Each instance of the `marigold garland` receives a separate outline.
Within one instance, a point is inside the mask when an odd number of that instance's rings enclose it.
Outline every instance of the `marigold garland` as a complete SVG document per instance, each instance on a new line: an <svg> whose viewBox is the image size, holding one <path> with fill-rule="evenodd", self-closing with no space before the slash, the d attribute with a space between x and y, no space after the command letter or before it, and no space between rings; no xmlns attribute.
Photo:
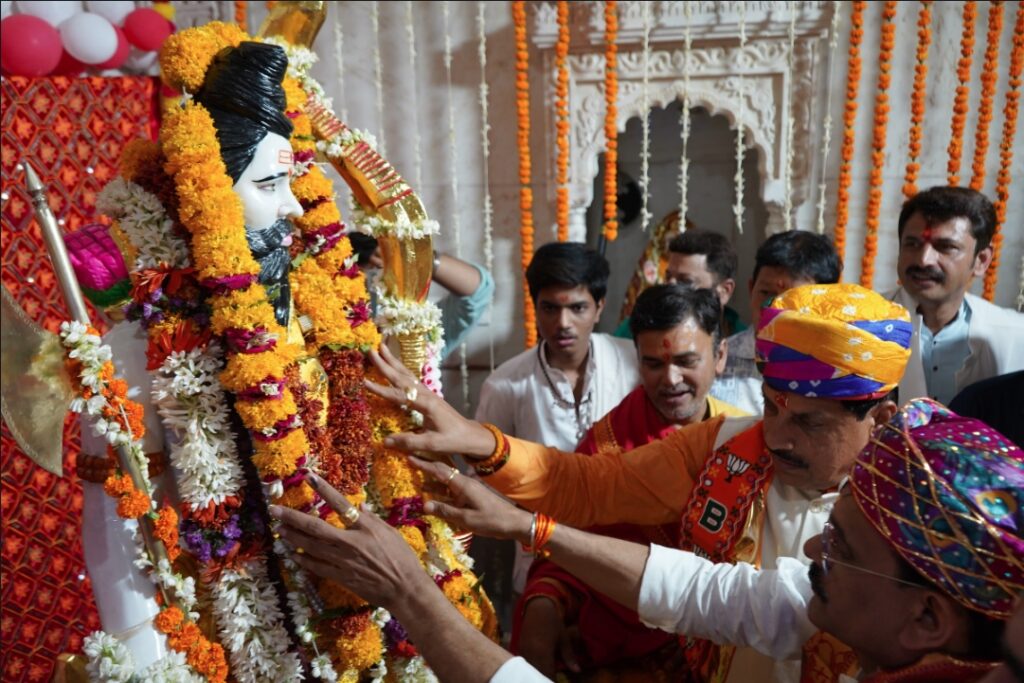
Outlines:
<svg viewBox="0 0 1024 683"><path fill-rule="evenodd" d="M947 165L947 183L951 186L959 186L959 177L963 148L963 138L966 119L969 108L970 78L975 39L975 26L977 15L977 7L976 0L966 0L963 9L963 28L960 52L957 68L958 85L953 106L953 114L951 122L951 137L948 149L949 159Z"/></svg>
<svg viewBox="0 0 1024 683"><path fill-rule="evenodd" d="M527 20L525 2L521 0L515 0L512 4L516 57L517 142L519 158L521 265L523 272L523 297L524 306L523 315L526 347L531 347L537 344L537 336L534 306L525 277L525 271L532 259L534 249L533 200L531 184L529 95L529 57L527 39Z"/></svg>
<svg viewBox="0 0 1024 683"><path fill-rule="evenodd" d="M918 193L917 178L920 168L918 161L921 152L922 126L924 118L928 53L931 40L931 0L922 0L917 24L918 28L918 40L913 87L911 98L911 124L909 132L909 159L907 163L903 193L909 199Z"/></svg>
<svg viewBox="0 0 1024 683"><path fill-rule="evenodd" d="M616 0L606 0L604 8L605 28L605 96L606 108L604 129L606 144L604 187L604 237L609 242L616 240L618 233L617 210L617 108L618 88L617 65L617 41L618 24Z"/></svg>
<svg viewBox="0 0 1024 683"><path fill-rule="evenodd" d="M851 22L849 39L847 80L843 119L843 140L841 150L841 163L837 183L837 195L836 218L833 237L835 248L841 259L845 257L846 230L849 214L850 188L852 184L852 162L854 154L855 130L858 94L861 77L861 65L860 48L863 37L863 14L867 3L863 0L856 0L852 3Z"/></svg>
<svg viewBox="0 0 1024 683"><path fill-rule="evenodd" d="M558 37L555 47L556 87L555 105L556 115L556 145L557 149L556 186L556 220L558 241L563 242L568 241L569 200L568 175L569 151L569 131L568 90L569 78L567 61L570 37L569 24L569 4L567 0L558 0L557 5Z"/></svg>
<svg viewBox="0 0 1024 683"><path fill-rule="evenodd" d="M987 41L983 67L980 79L982 84L981 95L978 107L978 121L975 133L975 145L970 188L980 192L983 188L986 171L986 158L989 145L989 129L993 116L993 105L998 78L998 58L1003 22L1003 5L1001 0L992 0L989 5Z"/></svg>
<svg viewBox="0 0 1024 683"><path fill-rule="evenodd" d="M877 249L877 237L882 199L882 176L884 164L884 154L889 107L887 92L891 81L891 62L895 41L896 29L894 21L898 2L894 0L887 0L883 12L879 57L879 71L875 103L872 148L872 167L869 184L869 197L866 218L866 234L861 269L860 285L871 288L873 279L875 258Z"/></svg>
<svg viewBox="0 0 1024 683"><path fill-rule="evenodd" d="M1015 23L1009 73L1009 78L1004 109L1004 122L1000 147L1000 166L996 183L995 196L996 224L992 241L993 255L984 279L983 295L988 301L993 301L995 296L1003 237L1002 226L1005 222L1014 153L1014 141L1019 110L1019 104L1024 66L1024 2L1019 2Z"/></svg>
<svg viewBox="0 0 1024 683"><path fill-rule="evenodd" d="M247 18L248 2L245 0L235 0L234 5L234 22L243 30L247 30Z"/></svg>

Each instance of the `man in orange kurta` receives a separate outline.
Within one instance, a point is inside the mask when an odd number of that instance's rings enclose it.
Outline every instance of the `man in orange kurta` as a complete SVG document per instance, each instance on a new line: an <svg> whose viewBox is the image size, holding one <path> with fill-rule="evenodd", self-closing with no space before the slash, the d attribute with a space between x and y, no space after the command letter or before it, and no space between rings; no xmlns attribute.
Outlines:
<svg viewBox="0 0 1024 683"><path fill-rule="evenodd" d="M717 296L708 289L695 290L679 285L659 285L646 289L637 299L631 318L631 330L638 356L642 384L590 429L575 451L590 455L597 453L621 454L670 434L679 427L723 415L744 416L742 411L709 395L710 386L726 361ZM531 569L525 592L516 607L511 646L545 674L554 677L559 643L571 633L579 632L579 662L563 653L564 665L596 674L603 670L619 679L632 674L642 680L681 663L677 636L642 625L635 612L598 593L555 564L538 559ZM592 532L642 543L678 546L679 522L664 525L644 526L624 524L590 528Z"/></svg>

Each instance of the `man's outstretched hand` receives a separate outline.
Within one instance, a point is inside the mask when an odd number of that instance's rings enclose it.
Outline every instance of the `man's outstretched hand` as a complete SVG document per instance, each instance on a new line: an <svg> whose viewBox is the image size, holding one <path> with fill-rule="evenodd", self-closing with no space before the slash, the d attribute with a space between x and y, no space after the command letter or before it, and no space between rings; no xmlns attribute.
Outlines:
<svg viewBox="0 0 1024 683"><path fill-rule="evenodd" d="M451 466L438 462L431 462L410 456L410 464L436 479L439 483L447 486L449 493L449 502L433 500L427 502L424 508L425 512L441 517L454 526L484 536L502 539L513 539L527 544L531 542L530 536L532 514L508 502L479 481L461 474Z"/></svg>
<svg viewBox="0 0 1024 683"><path fill-rule="evenodd" d="M371 349L369 356L374 364L389 382L390 387L365 379L366 388L385 399L410 411L415 410L423 415L423 428L414 433L408 432L392 434L383 441L386 446L406 451L427 452L462 455L470 459L485 459L495 450L495 437L477 422L465 418L443 400L426 387L382 344L379 352Z"/></svg>
<svg viewBox="0 0 1024 683"><path fill-rule="evenodd" d="M345 529L339 529L316 516L280 506L271 506L270 513L281 522L278 532L294 550L293 559L304 569L342 584L371 604L380 605L390 610L411 591L433 588L433 583L423 570L418 559L407 543L394 529L368 509L359 511L357 519ZM306 476L309 484L342 519L355 517L355 511L349 502L323 479L311 473Z"/></svg>

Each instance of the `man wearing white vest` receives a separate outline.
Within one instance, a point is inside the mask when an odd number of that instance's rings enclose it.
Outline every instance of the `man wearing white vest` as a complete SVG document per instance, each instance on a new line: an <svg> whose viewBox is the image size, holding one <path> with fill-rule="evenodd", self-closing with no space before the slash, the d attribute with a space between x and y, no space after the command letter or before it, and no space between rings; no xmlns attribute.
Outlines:
<svg viewBox="0 0 1024 683"><path fill-rule="evenodd" d="M903 204L898 223L899 244L898 271L902 287L887 296L912 312L913 334L910 344L912 354L899 388L900 401L926 396L948 404L962 388L980 380L1024 369L1024 314L1000 307L967 292L975 278L983 277L993 258L992 240L996 223L996 210L983 194L967 188L938 186L919 193Z"/></svg>

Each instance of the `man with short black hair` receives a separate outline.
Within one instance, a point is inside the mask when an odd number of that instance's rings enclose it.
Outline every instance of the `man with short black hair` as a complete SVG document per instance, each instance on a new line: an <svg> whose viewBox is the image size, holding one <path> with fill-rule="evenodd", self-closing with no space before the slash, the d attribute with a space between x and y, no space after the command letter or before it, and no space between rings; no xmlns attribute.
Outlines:
<svg viewBox="0 0 1024 683"><path fill-rule="evenodd" d="M669 253L665 276L666 283L676 283L698 289L711 289L720 301L724 337L746 329L735 310L727 306L735 288L735 277L738 261L737 255L728 238L720 234L705 230L689 229L674 237L668 245ZM615 331L615 336L631 338L630 317L626 317Z"/></svg>
<svg viewBox="0 0 1024 683"><path fill-rule="evenodd" d="M596 420L615 407L638 383L636 354L628 341L593 332L605 305L609 266L605 257L581 243L548 243L537 250L526 272L526 278L534 304L540 343L501 364L483 384L475 419L493 424L508 434L572 450ZM523 591L530 562L528 554L518 553L512 583L517 593Z"/></svg>
<svg viewBox="0 0 1024 683"><path fill-rule="evenodd" d="M627 452L668 435L680 427L725 415L739 417L747 414L708 395L709 389L725 362L725 344L721 336L719 295L709 289L693 289L678 283L648 287L638 297L629 320L639 361L641 385L594 425L574 452L609 458L622 457ZM551 562L535 561L515 613L511 647L544 673L554 678L561 657L563 667L583 669L589 675L639 676L674 675L682 662L677 636L642 625L635 612L622 607ZM677 545L680 525L675 521L668 524L647 526L624 524L590 528L594 533L637 542ZM578 641L567 645L571 634L578 633Z"/></svg>
<svg viewBox="0 0 1024 683"><path fill-rule="evenodd" d="M992 260L993 250L991 245L996 223L995 207L983 194L969 188L938 186L919 193L905 202L899 216L898 228L899 240L898 272L902 286L888 296L911 311L914 329L911 345L912 355L899 389L903 399L926 395L945 403L950 402L960 390L977 381L1024 369L1024 314L1000 307L967 292L975 278L983 277Z"/></svg>
<svg viewBox="0 0 1024 683"><path fill-rule="evenodd" d="M755 332L763 307L775 297L788 289L805 284L830 284L838 282L841 272L841 262L830 240L816 233L795 230L770 236L757 250L754 270L748 285L750 296L751 327L729 337L726 367L712 387L711 395L752 414L761 414L764 410L761 388L762 378L755 362Z"/></svg>

